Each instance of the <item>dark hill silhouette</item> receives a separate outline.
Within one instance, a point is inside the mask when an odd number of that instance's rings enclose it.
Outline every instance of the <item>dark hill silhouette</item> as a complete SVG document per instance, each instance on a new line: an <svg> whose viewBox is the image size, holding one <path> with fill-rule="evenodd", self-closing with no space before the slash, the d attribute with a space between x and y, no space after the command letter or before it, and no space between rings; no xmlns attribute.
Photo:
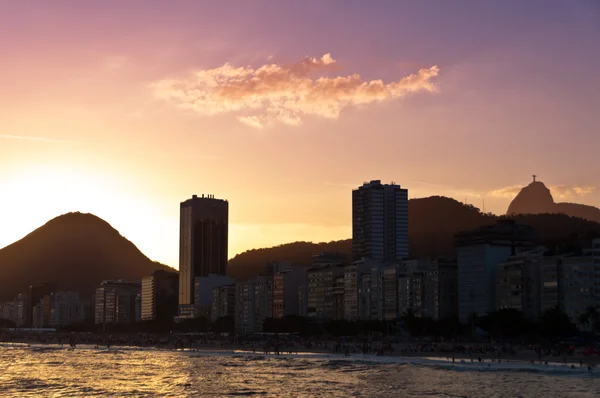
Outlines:
<svg viewBox="0 0 600 398"><path fill-rule="evenodd" d="M28 291L29 285L46 282L55 282L58 289L76 291L90 297L96 285L104 279L138 279L159 269L172 269L159 263L152 261L139 251L133 243L123 237L107 222L91 214L69 213L51 220L22 239L0 250L0 300L9 300L19 293Z"/></svg>
<svg viewBox="0 0 600 398"><path fill-rule="evenodd" d="M557 213L563 213L570 216L577 217L600 223L600 209L591 206L573 203L556 203L554 200L550 190L541 181L535 181L522 189L510 204L507 213L509 216L517 214L534 214Z"/></svg>
<svg viewBox="0 0 600 398"><path fill-rule="evenodd" d="M417 258L436 257L455 257L454 235L459 232L495 223L499 218L508 218L483 213L476 207L464 204L450 198L436 196L425 198L413 199L409 200L409 237L411 257ZM298 266L310 266L311 255L323 252L341 252L351 258L351 239L326 243L296 242L269 248L251 250L235 256L229 263L229 274L238 279L245 280L264 271L266 263L270 261L289 261ZM546 245L554 252L566 251L576 247L588 247L592 239L600 236L600 224L583 219L561 214L525 214L509 217L520 223L530 225L536 228L541 243Z"/></svg>

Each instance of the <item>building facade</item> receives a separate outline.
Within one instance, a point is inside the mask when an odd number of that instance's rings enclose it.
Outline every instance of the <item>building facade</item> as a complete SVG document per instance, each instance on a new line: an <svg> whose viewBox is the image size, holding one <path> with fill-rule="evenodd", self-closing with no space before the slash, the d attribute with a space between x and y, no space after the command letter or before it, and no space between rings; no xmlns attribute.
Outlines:
<svg viewBox="0 0 600 398"><path fill-rule="evenodd" d="M512 255L524 250L529 250L534 247L535 232L531 227L517 224L511 220L502 220L493 225L482 227L475 230L460 233L456 235L456 243L458 255L458 313L460 322L467 323L472 314L482 316L495 310L495 271L498 265L506 261Z"/></svg>
<svg viewBox="0 0 600 398"><path fill-rule="evenodd" d="M338 276L343 275L344 271L343 266L331 265L325 265L311 268L307 271L307 317L317 319L332 319L334 311L333 292L334 281Z"/></svg>
<svg viewBox="0 0 600 398"><path fill-rule="evenodd" d="M159 270L150 275L142 278L141 287L141 312L140 317L142 321L150 321L154 320L165 321L171 321L178 313L178 300L179 278L177 272L171 272L163 270Z"/></svg>
<svg viewBox="0 0 600 398"><path fill-rule="evenodd" d="M301 287L307 285L307 269L299 267L292 267L273 274L273 317L277 319L292 315L300 315L299 310L303 307L299 301L301 292Z"/></svg>
<svg viewBox="0 0 600 398"><path fill-rule="evenodd" d="M261 326L256 318L257 312L255 307L256 303L255 289L256 283L255 281L249 281L245 282L238 282L235 284L236 290L236 300L235 319L236 331L240 333L253 333L261 330Z"/></svg>
<svg viewBox="0 0 600 398"><path fill-rule="evenodd" d="M235 305L236 289L234 284L222 286L213 288L212 294L210 318L213 323L218 319L224 317L235 317Z"/></svg>
<svg viewBox="0 0 600 398"><path fill-rule="evenodd" d="M64 327L73 324L83 322L85 319L85 315L84 306L77 292L69 291L59 291L52 295L52 299L50 321L50 326L56 328Z"/></svg>
<svg viewBox="0 0 600 398"><path fill-rule="evenodd" d="M40 301L54 292L55 292L56 288L54 283L47 282L30 286L29 296L30 298L31 313L27 323L29 325L33 324L32 323L33 310ZM50 309L46 308L46 319L48 318ZM50 306L47 299L46 301L46 307Z"/></svg>
<svg viewBox="0 0 600 398"><path fill-rule="evenodd" d="M365 259L370 259L387 262L405 259L409 257L408 234L408 191L395 184L381 184L380 179L364 183L361 187L352 191L352 213L353 219L352 223L353 237L352 244L354 261Z"/></svg>
<svg viewBox="0 0 600 398"><path fill-rule="evenodd" d="M138 282L121 280L115 281L104 281L97 287L95 295L95 324L131 323L136 321L136 298L140 292L142 285Z"/></svg>
<svg viewBox="0 0 600 398"><path fill-rule="evenodd" d="M179 297L180 315L188 315L194 311L194 282L196 277L204 277L210 274L225 275L228 258L228 201L217 199L210 195L199 197L194 194L191 199L181 203L180 208L180 248L179 271Z"/></svg>
<svg viewBox="0 0 600 398"><path fill-rule="evenodd" d="M495 288L496 306L496 310L505 309L515 309L523 312L526 317L530 319L535 319L541 314L541 297L542 293L541 264L543 253L546 249L541 249L515 256L511 256L507 261L497 266L495 273L496 284Z"/></svg>

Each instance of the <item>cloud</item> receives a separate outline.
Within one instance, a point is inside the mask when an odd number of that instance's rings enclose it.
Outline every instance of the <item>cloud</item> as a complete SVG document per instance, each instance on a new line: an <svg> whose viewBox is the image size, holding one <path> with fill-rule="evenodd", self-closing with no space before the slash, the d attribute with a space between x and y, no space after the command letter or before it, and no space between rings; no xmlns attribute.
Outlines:
<svg viewBox="0 0 600 398"><path fill-rule="evenodd" d="M6 134L0 134L0 138L7 139L19 140L32 141L41 142L52 143L63 142L60 140L43 137L29 136L14 135Z"/></svg>
<svg viewBox="0 0 600 398"><path fill-rule="evenodd" d="M562 199L567 198L575 197L584 196L591 194L595 191L596 187L592 186L574 186L559 185L555 186L548 187L553 195L554 196Z"/></svg>
<svg viewBox="0 0 600 398"><path fill-rule="evenodd" d="M562 199L576 197L585 196L591 194L595 191L596 187L592 186L579 186L557 185L552 186L548 186L548 188L555 199L558 198ZM519 185L515 185L513 186L505 187L488 192L488 196L513 199L521 190L525 186Z"/></svg>
<svg viewBox="0 0 600 398"><path fill-rule="evenodd" d="M326 74L337 71L338 65L329 53L319 58L308 57L293 65L266 64L255 69L249 66L235 67L228 63L213 69L199 70L186 77L161 80L151 84L155 97L172 104L177 107L191 110L204 115L234 114L240 122L255 128L262 128L278 122L294 126L302 124L304 116L310 115L333 119L337 119L343 109L353 106L362 106L384 101L401 98L411 93L422 92L436 92L437 88L431 81L440 72L437 66L421 69L416 73L386 84L381 80L364 81L359 74L331 77Z"/></svg>
<svg viewBox="0 0 600 398"><path fill-rule="evenodd" d="M508 198L512 199L513 198L520 192L523 187L522 185L512 185L514 186L510 186L490 191L487 195L492 197L503 198Z"/></svg>

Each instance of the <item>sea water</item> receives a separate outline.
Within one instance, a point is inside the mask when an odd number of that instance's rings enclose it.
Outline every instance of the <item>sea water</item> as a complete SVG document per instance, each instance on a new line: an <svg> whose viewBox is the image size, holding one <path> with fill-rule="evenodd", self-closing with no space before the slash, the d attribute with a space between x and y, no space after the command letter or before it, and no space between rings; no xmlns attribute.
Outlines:
<svg viewBox="0 0 600 398"><path fill-rule="evenodd" d="M348 357L330 354L264 355L239 351L175 351L121 347L97 349L91 346L79 346L75 349L52 346L5 346L0 346L0 397L82 397L103 396L126 397L187 397L220 396L304 397L505 397L600 397L600 367L589 373L587 367L572 369L559 364L541 365L522 362L482 363L458 360L454 363L443 358L414 358L365 356L357 354Z"/></svg>

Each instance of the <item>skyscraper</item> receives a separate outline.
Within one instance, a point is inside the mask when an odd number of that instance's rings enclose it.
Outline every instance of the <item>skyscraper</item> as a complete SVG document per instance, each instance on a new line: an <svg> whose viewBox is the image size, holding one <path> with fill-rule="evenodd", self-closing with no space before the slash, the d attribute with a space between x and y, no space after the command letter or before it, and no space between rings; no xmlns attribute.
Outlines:
<svg viewBox="0 0 600 398"><path fill-rule="evenodd" d="M200 197L194 195L191 199L181 203L180 208L180 250L179 273L179 309L180 315L192 314L194 310L194 277L206 277L210 274L225 275L228 258L228 204L226 200L216 199L212 194Z"/></svg>
<svg viewBox="0 0 600 398"><path fill-rule="evenodd" d="M408 191L395 184L381 184L381 180L373 180L354 190L352 194L353 232L353 254L354 260L369 259L383 261L397 261L408 257Z"/></svg>

